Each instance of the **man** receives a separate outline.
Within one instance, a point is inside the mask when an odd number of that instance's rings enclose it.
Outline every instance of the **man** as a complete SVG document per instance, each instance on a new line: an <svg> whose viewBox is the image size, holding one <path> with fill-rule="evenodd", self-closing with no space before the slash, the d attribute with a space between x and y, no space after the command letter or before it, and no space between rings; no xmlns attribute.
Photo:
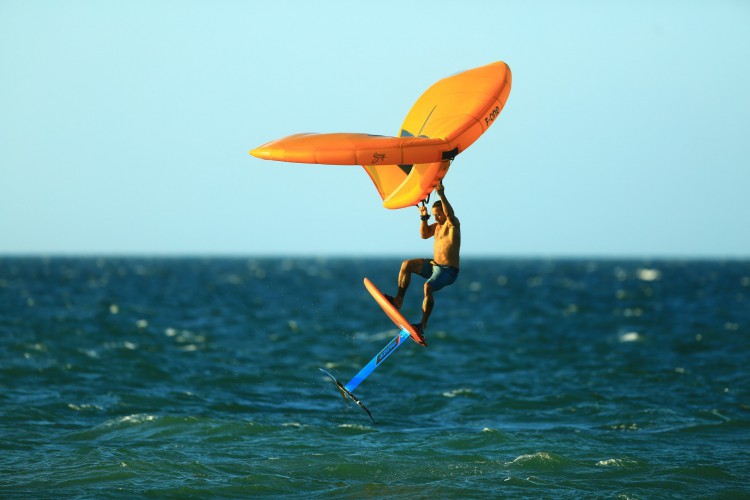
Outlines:
<svg viewBox="0 0 750 500"><path fill-rule="evenodd" d="M461 241L459 220L455 216L453 209L445 196L443 185L441 181L436 187L436 191L440 199L433 204L432 213L436 222L428 224L429 215L426 206L419 205L421 219L420 234L423 240L434 236L434 254L433 259L414 259L403 261L398 278L398 290L395 297L386 296L398 310L402 307L404 296L410 283L411 274L415 273L427 279L424 285L424 298L422 306L423 315L420 323L412 325L423 338L434 303L433 294L456 280L459 270L459 254Z"/></svg>

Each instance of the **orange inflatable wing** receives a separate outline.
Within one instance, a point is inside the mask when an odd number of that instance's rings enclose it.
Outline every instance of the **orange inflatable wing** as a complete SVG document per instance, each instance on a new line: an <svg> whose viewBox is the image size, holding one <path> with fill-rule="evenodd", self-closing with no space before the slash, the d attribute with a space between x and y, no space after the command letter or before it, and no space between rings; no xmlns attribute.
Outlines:
<svg viewBox="0 0 750 500"><path fill-rule="evenodd" d="M425 199L447 172L452 160L472 144L495 122L504 106L511 88L511 71L505 62L496 62L449 76L435 83L414 104L404 120L399 137L393 137L353 133L313 134L297 134L270 142L250 151L252 155L262 159L291 162L348 165L362 165L375 185L386 208L395 209L415 205Z"/></svg>

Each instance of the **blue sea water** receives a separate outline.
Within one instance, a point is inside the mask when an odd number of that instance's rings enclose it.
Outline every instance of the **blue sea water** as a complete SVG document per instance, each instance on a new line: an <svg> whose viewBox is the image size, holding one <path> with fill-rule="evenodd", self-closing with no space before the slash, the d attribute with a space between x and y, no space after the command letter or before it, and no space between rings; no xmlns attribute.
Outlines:
<svg viewBox="0 0 750 500"><path fill-rule="evenodd" d="M693 261L464 259L458 282L438 293L424 348L407 341L355 391L377 419L375 425L359 407L346 405L320 366L346 382L398 332L361 285L365 275L388 294L394 291L399 259L250 259L0 258L0 498L234 498L243 497L340 498L750 498L750 261ZM403 309L408 319L420 318L421 282L415 277Z"/></svg>

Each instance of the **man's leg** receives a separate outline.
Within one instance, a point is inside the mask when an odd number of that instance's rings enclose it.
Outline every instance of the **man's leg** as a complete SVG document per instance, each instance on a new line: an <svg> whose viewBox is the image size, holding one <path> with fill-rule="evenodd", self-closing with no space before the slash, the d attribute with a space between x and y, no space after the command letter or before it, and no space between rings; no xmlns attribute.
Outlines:
<svg viewBox="0 0 750 500"><path fill-rule="evenodd" d="M424 259L412 259L403 261L398 278L398 288L397 295L394 297L393 302L394 306L398 309L402 307L405 294L409 286L412 273L420 274L422 271L424 263Z"/></svg>
<svg viewBox="0 0 750 500"><path fill-rule="evenodd" d="M422 307L423 311L423 314L421 322L421 326L422 332L426 330L427 323L431 314L434 305L433 288L430 283L425 283L424 288L424 298Z"/></svg>
<svg viewBox="0 0 750 500"><path fill-rule="evenodd" d="M432 276L425 282L424 287L423 314L420 326L423 333L427 326L428 321L434 306L434 293L451 284L456 280L458 274L458 270L454 268L444 268L435 264L432 268Z"/></svg>

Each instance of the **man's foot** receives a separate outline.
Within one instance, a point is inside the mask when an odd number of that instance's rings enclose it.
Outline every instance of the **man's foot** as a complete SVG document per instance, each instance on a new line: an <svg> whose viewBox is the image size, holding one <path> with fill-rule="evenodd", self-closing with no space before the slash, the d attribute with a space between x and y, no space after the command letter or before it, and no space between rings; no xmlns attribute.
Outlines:
<svg viewBox="0 0 750 500"><path fill-rule="evenodd" d="M423 343L425 342L425 338L424 331L421 324L419 323L415 323L417 324L411 324L411 325L414 329Z"/></svg>
<svg viewBox="0 0 750 500"><path fill-rule="evenodd" d="M396 299L396 298L387 294L384 294L384 297L398 310L400 310L402 304L397 304Z"/></svg>

